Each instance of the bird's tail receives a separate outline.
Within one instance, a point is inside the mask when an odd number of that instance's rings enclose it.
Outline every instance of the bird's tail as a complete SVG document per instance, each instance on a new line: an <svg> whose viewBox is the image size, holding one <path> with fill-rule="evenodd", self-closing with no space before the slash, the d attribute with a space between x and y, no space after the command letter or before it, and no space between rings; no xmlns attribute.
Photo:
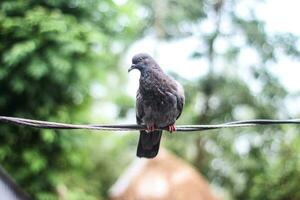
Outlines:
<svg viewBox="0 0 300 200"><path fill-rule="evenodd" d="M151 158L155 157L158 153L162 134L162 130L158 130L151 132L147 133L147 132L143 130L144 131L140 131L140 135L138 145L137 152L137 156L140 157Z"/></svg>

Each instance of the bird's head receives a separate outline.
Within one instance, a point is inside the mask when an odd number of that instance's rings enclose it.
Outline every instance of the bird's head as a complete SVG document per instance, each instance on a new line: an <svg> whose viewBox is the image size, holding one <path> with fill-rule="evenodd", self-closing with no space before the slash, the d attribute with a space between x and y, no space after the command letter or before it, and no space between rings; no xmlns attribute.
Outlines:
<svg viewBox="0 0 300 200"><path fill-rule="evenodd" d="M141 54L136 54L132 59L132 64L128 71L129 72L134 69L137 69L142 72L146 70L152 66L152 65L156 63L153 58L149 55L145 53L139 53Z"/></svg>

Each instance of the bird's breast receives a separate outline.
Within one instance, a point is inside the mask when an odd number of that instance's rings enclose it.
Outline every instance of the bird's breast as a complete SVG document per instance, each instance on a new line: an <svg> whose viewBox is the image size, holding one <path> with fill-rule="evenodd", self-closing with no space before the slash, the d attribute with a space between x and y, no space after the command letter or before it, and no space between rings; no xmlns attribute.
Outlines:
<svg viewBox="0 0 300 200"><path fill-rule="evenodd" d="M175 123L177 117L179 112L177 108L177 98L175 94L176 90L173 86L174 86L172 79L168 78L167 76L162 73L145 73L140 77L140 81L139 92L143 100L142 105L144 113L142 121L146 124L150 123L154 123L157 127L165 127L171 124Z"/></svg>
<svg viewBox="0 0 300 200"><path fill-rule="evenodd" d="M161 127L165 127L169 125L174 123L178 114L176 105L177 105L176 97L175 99L172 94L165 94L164 96L158 95L149 95L144 99L143 108L145 115L143 119L143 122L147 124L148 123L154 123L156 126Z"/></svg>

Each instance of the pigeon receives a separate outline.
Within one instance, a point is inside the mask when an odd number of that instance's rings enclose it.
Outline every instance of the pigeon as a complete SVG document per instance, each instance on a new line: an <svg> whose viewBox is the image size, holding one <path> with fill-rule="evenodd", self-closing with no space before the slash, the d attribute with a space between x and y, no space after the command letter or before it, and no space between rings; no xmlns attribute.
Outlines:
<svg viewBox="0 0 300 200"><path fill-rule="evenodd" d="M132 59L132 64L128 71L129 72L134 69L136 69L140 71L139 87L136 98L136 118L137 124L146 126L146 130L141 130L137 150L137 157L153 158L158 154L162 133L162 129L167 129L170 133L176 131L175 121L180 117L184 105L185 99L183 87L175 80L163 72L163 71L153 58L149 55L144 53L136 54Z"/></svg>

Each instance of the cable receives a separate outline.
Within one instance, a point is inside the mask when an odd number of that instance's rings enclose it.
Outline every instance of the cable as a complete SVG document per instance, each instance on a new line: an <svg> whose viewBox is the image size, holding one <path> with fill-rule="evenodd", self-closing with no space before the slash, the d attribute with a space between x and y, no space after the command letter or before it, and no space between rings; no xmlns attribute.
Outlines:
<svg viewBox="0 0 300 200"><path fill-rule="evenodd" d="M147 129L145 125L128 124L118 125L101 125L95 124L85 125L71 124L52 122L36 120L21 118L2 116L0 116L0 122L8 123L10 124L19 125L36 128L51 129L86 129L91 130L114 131L122 131L143 130ZM176 127L176 131L190 132L195 131L200 131L216 129L227 128L242 127L246 127L264 125L268 125L291 124L300 124L300 119L277 120L263 119L256 119L254 120L235 121L221 124L211 125L180 125ZM161 130L167 130L167 128L158 128Z"/></svg>

